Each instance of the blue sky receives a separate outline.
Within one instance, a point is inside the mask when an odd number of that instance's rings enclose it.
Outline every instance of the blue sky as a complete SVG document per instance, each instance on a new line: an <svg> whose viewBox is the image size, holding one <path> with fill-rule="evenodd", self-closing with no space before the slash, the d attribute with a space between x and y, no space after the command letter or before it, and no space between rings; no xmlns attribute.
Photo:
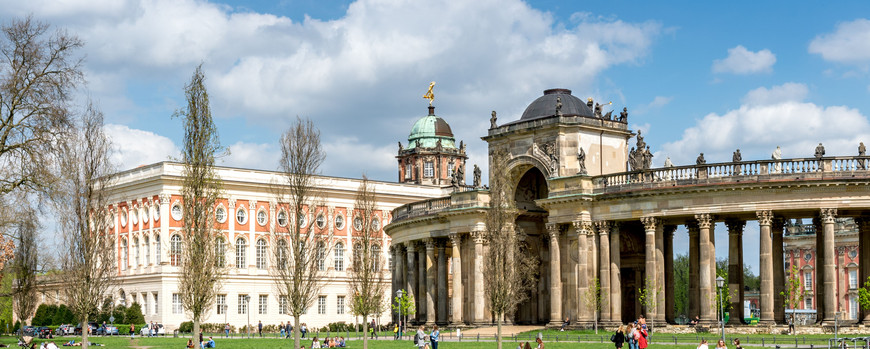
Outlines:
<svg viewBox="0 0 870 349"><path fill-rule="evenodd" d="M855 154L858 141L870 141L870 5L855 0L834 3L738 1L706 2L474 0L240 1L149 0L31 1L0 0L0 21L27 14L78 34L86 43L83 53L88 83L80 93L98 101L107 117L107 130L118 147L117 159L124 169L159 161L177 153L182 125L171 113L183 104L183 87L196 65L203 62L222 141L233 153L221 160L228 166L276 169L279 134L297 115L312 118L322 131L328 158L322 171L327 175L395 180L396 142L405 140L413 121L427 112L423 96L429 81L436 81L436 112L450 123L457 137L468 144L470 162L485 165L486 144L479 139L487 127L490 110L498 110L500 123L517 119L526 105L550 87L571 88L578 97L614 102L614 108L628 107L630 128L643 130L659 167L668 156L677 164L690 164L701 151L709 162L728 161L733 150L740 147L745 160L765 158L780 144L784 157L809 157L818 142L824 142L830 155ZM757 261L757 228L751 223L747 233L747 261ZM727 247L727 237L722 226L716 243ZM723 258L727 249L717 248Z"/></svg>

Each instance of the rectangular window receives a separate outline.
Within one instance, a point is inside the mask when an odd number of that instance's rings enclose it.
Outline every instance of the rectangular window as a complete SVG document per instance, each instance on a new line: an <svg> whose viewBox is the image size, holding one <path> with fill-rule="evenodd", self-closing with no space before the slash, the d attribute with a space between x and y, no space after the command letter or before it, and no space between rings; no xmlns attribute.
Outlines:
<svg viewBox="0 0 870 349"><path fill-rule="evenodd" d="M405 167L405 179L411 179L412 177L412 165L410 164L406 164Z"/></svg>
<svg viewBox="0 0 870 349"><path fill-rule="evenodd" d="M216 300L216 307L217 313L218 315L225 314L227 311L227 299L226 295L217 295Z"/></svg>
<svg viewBox="0 0 870 349"><path fill-rule="evenodd" d="M812 296L807 296L805 299L804 309L808 310L813 309L813 300Z"/></svg>
<svg viewBox="0 0 870 349"><path fill-rule="evenodd" d="M805 289L808 290L812 290L813 288L813 281L812 272L809 271L804 273Z"/></svg>
<svg viewBox="0 0 870 349"><path fill-rule="evenodd" d="M158 234L155 238L154 246L155 252L155 261L158 266L161 262L161 254L160 241L160 237Z"/></svg>
<svg viewBox="0 0 870 349"><path fill-rule="evenodd" d="M858 270L857 269L853 269L849 271L849 288L850 290L854 290L858 288L858 278L857 274Z"/></svg>
<svg viewBox="0 0 870 349"><path fill-rule="evenodd" d="M318 314L326 314L326 296L319 296L318 299Z"/></svg>
<svg viewBox="0 0 870 349"><path fill-rule="evenodd" d="M147 293L142 293L141 296L142 300L142 304L140 304L143 316L148 314L147 312L149 308L148 305L148 301L149 297Z"/></svg>
<svg viewBox="0 0 870 349"><path fill-rule="evenodd" d="M447 173L448 177L450 177L453 175L454 167L454 163L452 162L448 162L447 167Z"/></svg>
<svg viewBox="0 0 870 349"><path fill-rule="evenodd" d="M338 296L337 299L337 314L345 314L345 296Z"/></svg>
<svg viewBox="0 0 870 349"><path fill-rule="evenodd" d="M266 295L259 295L258 303L259 309L259 314L267 314L268 306L268 296Z"/></svg>
<svg viewBox="0 0 870 349"><path fill-rule="evenodd" d="M247 314L248 303L249 299L247 295L238 295L238 306L237 313L240 314Z"/></svg>
<svg viewBox="0 0 870 349"><path fill-rule="evenodd" d="M153 314L157 315L159 312L158 299L158 294L159 293L155 292L151 295L153 295Z"/></svg>
<svg viewBox="0 0 870 349"><path fill-rule="evenodd" d="M182 307L180 295L180 294L175 293L177 294L172 294L172 310L173 314L181 314L182 312Z"/></svg>
<svg viewBox="0 0 870 349"><path fill-rule="evenodd" d="M434 177L434 166L433 162L425 162L424 165L424 177L425 177L429 178Z"/></svg>
<svg viewBox="0 0 870 349"><path fill-rule="evenodd" d="M855 320L858 318L858 308L857 297L854 295L850 295L849 298L849 309L850 319Z"/></svg>
<svg viewBox="0 0 870 349"><path fill-rule="evenodd" d="M279 308L278 310L279 314L283 315L288 313L287 304L287 297L282 295L283 296L279 296Z"/></svg>

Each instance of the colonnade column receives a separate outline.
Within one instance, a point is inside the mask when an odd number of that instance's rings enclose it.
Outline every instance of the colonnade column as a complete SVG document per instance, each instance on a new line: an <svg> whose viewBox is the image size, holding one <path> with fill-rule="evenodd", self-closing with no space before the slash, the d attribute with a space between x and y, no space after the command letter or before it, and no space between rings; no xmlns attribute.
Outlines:
<svg viewBox="0 0 870 349"><path fill-rule="evenodd" d="M426 299L426 325L430 326L435 324L436 316L435 304L437 275L436 274L436 257L435 253L436 247L436 242L433 238L428 238L424 241L426 248L426 273L420 276L427 278Z"/></svg>
<svg viewBox="0 0 870 349"><path fill-rule="evenodd" d="M715 321L714 301L715 299L715 251L711 240L712 234L712 217L708 214L696 214L694 218L698 221L699 233L699 245L700 249L699 268L700 318L702 322L708 324Z"/></svg>
<svg viewBox="0 0 870 349"><path fill-rule="evenodd" d="M387 296L388 299L391 299L391 295L395 295L400 286L398 281L399 277L398 266L399 266L398 261L399 256L398 249L398 244L391 244L390 249L390 253L394 262L392 267L391 274L391 288L390 292ZM398 323L397 320L397 315L391 311L391 317L394 323Z"/></svg>
<svg viewBox="0 0 870 349"><path fill-rule="evenodd" d="M622 317L621 306L622 302L621 291L621 274L620 233L617 225L614 222L610 227L610 266L609 270L610 274L610 318L612 323L618 324L622 324Z"/></svg>
<svg viewBox="0 0 870 349"><path fill-rule="evenodd" d="M674 283L673 250L673 241L674 233L676 229L676 225L665 225L663 230L664 248L664 258L665 292L665 321L668 323L675 323L675 306Z"/></svg>
<svg viewBox="0 0 870 349"><path fill-rule="evenodd" d="M655 320L656 316L658 301L657 302L658 289L656 271L656 259L655 242L656 228L658 224L658 219L654 217L642 217L641 221L644 226L645 234L645 275L642 287L646 290L649 303L644 305L647 318Z"/></svg>
<svg viewBox="0 0 870 349"><path fill-rule="evenodd" d="M471 322L478 323L484 323L487 321L485 315L485 308L483 273L484 243L484 231L472 231L472 237L474 244L474 299L473 310L474 316Z"/></svg>
<svg viewBox="0 0 870 349"><path fill-rule="evenodd" d="M737 219L728 219L725 222L729 235L729 253L728 286L731 302L731 309L728 323L732 325L740 325L745 317L743 304L744 294L743 261L743 248L742 237L745 221Z"/></svg>
<svg viewBox="0 0 870 349"><path fill-rule="evenodd" d="M588 268L588 249L587 236L592 229L592 225L591 221L581 219L573 221L573 226L576 232L578 240L578 267L577 269L579 274L577 278L578 282L578 297L577 301L578 307L578 315L576 321L583 323L592 321L590 308L587 303L587 299L590 291L589 287Z"/></svg>
<svg viewBox="0 0 870 349"><path fill-rule="evenodd" d="M656 272L656 289L658 293L656 297L656 315L655 320L657 324L665 324L665 314L666 310L665 305L665 300L667 295L665 283L665 270L664 247L664 226L660 220L655 229L655 250Z"/></svg>
<svg viewBox="0 0 870 349"><path fill-rule="evenodd" d="M835 227L835 218L838 210L834 208L822 208L820 217L823 227L824 241L824 245L816 248L824 250L823 262L824 274L824 302L825 306L823 322L831 322L835 321L834 314L836 311L835 294L835 284L836 280L835 259L836 257L834 231Z"/></svg>
<svg viewBox="0 0 870 349"><path fill-rule="evenodd" d="M460 250L461 244L461 236L457 233L453 232L448 235L451 243L452 253L452 265L453 269L452 290L452 305L453 311L451 320L451 324L455 326L462 325L463 306L462 305L463 291L461 254Z"/></svg>
<svg viewBox="0 0 870 349"><path fill-rule="evenodd" d="M698 284L696 281L699 279L700 259L699 228L697 222L693 220L691 220L686 223L689 237L689 279L693 281L689 285L689 316L693 319L700 316L700 296Z"/></svg>
<svg viewBox="0 0 870 349"><path fill-rule="evenodd" d="M859 230L858 246L859 287L870 277L870 241L867 240L870 238L870 216L863 215L854 218ZM864 325L870 324L870 311L862 308L859 311L859 321L862 321Z"/></svg>
<svg viewBox="0 0 870 349"><path fill-rule="evenodd" d="M823 283L825 272L824 264L826 249L822 247L825 246L824 229L820 215L816 215L812 220L813 225L816 233L816 254L814 258L816 262L815 265L815 275L813 289L815 293L814 297L816 305L816 317L817 323L822 323L824 319L825 309L825 304L824 300L825 296L825 291L823 285Z"/></svg>
<svg viewBox="0 0 870 349"><path fill-rule="evenodd" d="M561 266L559 240L559 229L557 223L547 223L546 228L549 240L550 296L550 317L549 326L559 326L562 321L561 315L562 315L561 307L562 301Z"/></svg>
<svg viewBox="0 0 870 349"><path fill-rule="evenodd" d="M594 223L598 231L599 259L599 264L600 269L599 274L600 290L602 307L600 316L601 320L612 320L612 305L620 303L617 301L611 301L619 299L612 294L610 285L612 280L610 270L611 263L610 252L610 245L608 237L609 229L609 222L605 221L597 221ZM609 303L610 307L607 306Z"/></svg>
<svg viewBox="0 0 870 349"><path fill-rule="evenodd" d="M407 274L407 280L406 291L410 293L414 297L415 309L420 309L420 298L417 292L418 288L417 273L418 273L417 262L417 242L411 241L406 243L407 268L406 266Z"/></svg>
<svg viewBox="0 0 870 349"><path fill-rule="evenodd" d="M780 324L785 323L785 307L784 309L785 298L782 294L785 290L785 283L783 249L783 232L785 220L781 217L775 217L771 224L772 234L772 250L773 272L774 294L774 320Z"/></svg>
<svg viewBox="0 0 870 349"><path fill-rule="evenodd" d="M428 268L426 250L426 240L422 243L418 244L418 251L417 255L418 257L417 270L418 274L417 278L418 282L418 286L417 293L419 296L417 311L417 318L418 322L425 322L426 320L428 309L428 303L427 272Z"/></svg>
<svg viewBox="0 0 870 349"><path fill-rule="evenodd" d="M759 323L768 325L774 322L773 270L771 226L773 218L773 213L769 210L756 211L760 228L760 251L759 255L760 261L760 305L761 311Z"/></svg>

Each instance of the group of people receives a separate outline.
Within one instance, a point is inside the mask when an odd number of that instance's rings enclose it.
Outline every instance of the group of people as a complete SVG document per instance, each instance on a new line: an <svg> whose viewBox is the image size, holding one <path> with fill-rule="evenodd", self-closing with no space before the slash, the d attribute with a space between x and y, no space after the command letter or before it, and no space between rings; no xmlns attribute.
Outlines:
<svg viewBox="0 0 870 349"><path fill-rule="evenodd" d="M440 336L440 331L438 326L436 325L428 335L426 334L424 326L420 326L417 331L414 337L414 345L419 348L430 349L437 349Z"/></svg>
<svg viewBox="0 0 870 349"><path fill-rule="evenodd" d="M322 345L317 337L314 337L311 346L312 349L321 348L342 348L346 347L346 342L344 336L340 337L336 337L330 338L328 337L324 339Z"/></svg>
<svg viewBox="0 0 870 349"><path fill-rule="evenodd" d="M709 349L708 342L706 339L703 339L697 347L697 349ZM717 343L716 348L719 349L728 349L728 348L724 340L720 339ZM742 347L739 339L734 339L733 342L735 349L742 349Z"/></svg>
<svg viewBox="0 0 870 349"><path fill-rule="evenodd" d="M208 340L201 340L200 343L200 347L203 348L215 348L216 344L212 337L208 337ZM195 347L192 339L189 339L187 343L187 348L193 348ZM201 339L201 335L200 333L200 337Z"/></svg>
<svg viewBox="0 0 870 349"><path fill-rule="evenodd" d="M525 342L524 344L518 345L517 349L544 349L544 344L543 340L539 337L537 337L535 341L537 345L536 347L532 348L529 342Z"/></svg>
<svg viewBox="0 0 870 349"><path fill-rule="evenodd" d="M617 349L622 349L627 341L630 349L644 349L648 347L648 339L649 334L644 316L640 316L637 321L624 325L619 326L616 332L611 336L611 340Z"/></svg>

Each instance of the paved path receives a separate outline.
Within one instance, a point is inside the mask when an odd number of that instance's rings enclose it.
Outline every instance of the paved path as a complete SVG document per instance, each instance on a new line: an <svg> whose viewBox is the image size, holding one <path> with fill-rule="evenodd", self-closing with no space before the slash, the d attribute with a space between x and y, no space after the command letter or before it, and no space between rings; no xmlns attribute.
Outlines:
<svg viewBox="0 0 870 349"><path fill-rule="evenodd" d="M542 330L546 327L540 326L502 326L502 332L503 336L512 336L512 335L530 331L538 330ZM497 327L495 326L487 327L483 327L465 330L462 331L463 337L471 336L479 334L483 336L494 336L497 332Z"/></svg>

